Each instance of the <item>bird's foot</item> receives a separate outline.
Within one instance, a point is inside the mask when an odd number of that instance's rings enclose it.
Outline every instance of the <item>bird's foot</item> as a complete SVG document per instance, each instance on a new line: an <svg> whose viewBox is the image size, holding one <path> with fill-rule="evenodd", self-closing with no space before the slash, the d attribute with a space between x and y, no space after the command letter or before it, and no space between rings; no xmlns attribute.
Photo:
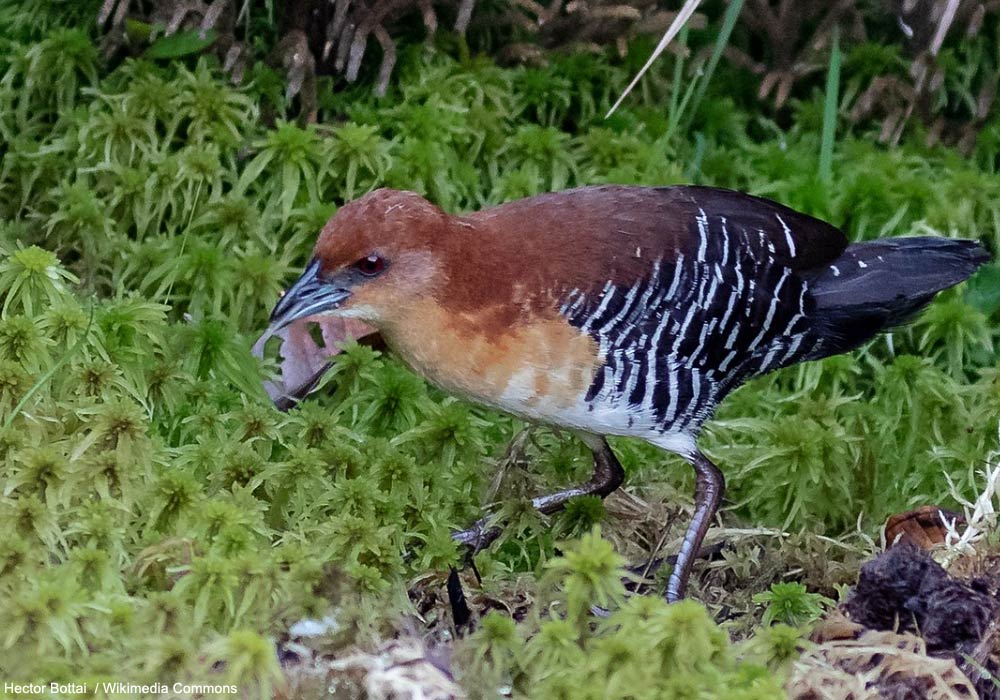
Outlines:
<svg viewBox="0 0 1000 700"><path fill-rule="evenodd" d="M452 538L461 544L468 546L471 550L472 555L490 546L502 533L502 529L495 525L491 524L491 520L485 518L479 520L468 529L452 533Z"/></svg>

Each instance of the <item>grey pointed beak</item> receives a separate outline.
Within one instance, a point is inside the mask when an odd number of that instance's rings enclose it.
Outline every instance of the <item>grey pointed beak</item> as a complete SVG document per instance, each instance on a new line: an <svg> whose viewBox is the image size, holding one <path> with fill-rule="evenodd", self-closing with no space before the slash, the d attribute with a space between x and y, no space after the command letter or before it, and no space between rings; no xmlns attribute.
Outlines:
<svg viewBox="0 0 1000 700"><path fill-rule="evenodd" d="M319 278L320 264L318 260L313 258L301 276L277 303L270 316L270 331L276 332L299 319L335 309L351 295L348 290L323 281Z"/></svg>

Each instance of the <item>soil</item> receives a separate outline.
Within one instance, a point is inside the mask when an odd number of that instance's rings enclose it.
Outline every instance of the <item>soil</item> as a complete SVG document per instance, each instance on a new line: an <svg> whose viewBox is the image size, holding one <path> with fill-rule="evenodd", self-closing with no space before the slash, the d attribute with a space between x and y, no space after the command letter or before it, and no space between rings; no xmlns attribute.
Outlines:
<svg viewBox="0 0 1000 700"><path fill-rule="evenodd" d="M848 599L817 628L812 638L821 644L801 661L789 689L797 700L816 698L876 698L888 700L913 700L969 698L977 696L982 700L1000 700L1000 667L998 625L1000 579L991 565L953 566L952 570L967 568L980 571L978 575L962 578L949 574L928 552L908 542L898 543L861 567L859 578ZM839 686L843 692L830 691Z"/></svg>

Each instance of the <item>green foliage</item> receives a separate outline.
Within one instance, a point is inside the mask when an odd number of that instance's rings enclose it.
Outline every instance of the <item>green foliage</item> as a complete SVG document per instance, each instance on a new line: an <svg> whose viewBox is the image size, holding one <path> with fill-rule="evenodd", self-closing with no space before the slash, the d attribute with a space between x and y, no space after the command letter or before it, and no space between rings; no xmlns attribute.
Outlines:
<svg viewBox="0 0 1000 700"><path fill-rule="evenodd" d="M799 583L773 583L768 591L757 594L752 598L755 603L767 604L762 620L763 625L770 625L776 622L793 627L800 627L818 621L826 609L833 605L833 601L819 594L808 592L805 586Z"/></svg>
<svg viewBox="0 0 1000 700"><path fill-rule="evenodd" d="M622 561L596 529L551 562L541 584L545 596L529 619L516 628L511 620L495 612L488 615L461 653L469 658L469 676L477 681L473 687L509 683L515 698L664 698L716 697L722 687L730 698L770 700L782 696L780 684L768 668L746 659L730 644L727 634L714 623L701 605L691 600L672 605L657 597L624 597ZM591 606L599 601L612 609L606 618L598 620L591 613Z"/></svg>
<svg viewBox="0 0 1000 700"><path fill-rule="evenodd" d="M214 43L218 33L211 29L203 31L193 29L178 32L169 36L163 36L156 39L144 52L144 57L152 59L172 59L200 52Z"/></svg>
<svg viewBox="0 0 1000 700"><path fill-rule="evenodd" d="M86 32L42 25L13 44L0 65L0 424L0 623L4 678L38 680L58 657L64 674L104 676L124 667L135 681L226 676L262 694L275 684L273 659L262 651L298 618L343 612L349 640L363 638L408 610L405 591L410 576L459 563L461 554L448 533L481 517L494 462L519 427L514 420L447 398L388 358L360 344L346 347L317 397L282 415L261 392L261 369L247 351L284 284L308 257L317 231L341 203L382 185L415 189L455 212L551 189L601 182L668 184L691 178L770 196L841 224L854 239L931 232L980 238L997 250L1000 191L991 157L966 158L909 142L890 152L848 134L833 147L818 134L833 105L822 93L795 102L796 127L741 112L739 98L708 86L693 112L681 58L663 61L614 119L600 120L631 71L590 55L559 56L543 69L502 69L480 58L459 61L423 48L401 54L398 85L381 101L363 89L323 94L318 125L262 124L260 112L280 99L262 69L244 89L230 86L207 57L188 63L128 60L106 73ZM916 322L856 353L766 376L730 397L703 441L727 472L734 517L760 525L845 533L858 525L871 534L885 515L917 503L946 501L948 472L963 490L995 442L1000 396L995 269L941 300ZM696 603L668 607L655 598L623 599L619 556L591 528L616 524L596 498L579 499L550 523L528 509L529 497L587 478L587 451L568 437L540 430L501 484L499 510L513 522L506 541L476 559L488 585L521 576L540 602L525 626L495 614L481 621L468 665L523 695L696 697L724 684L735 698L776 697L774 670L790 657L800 640L779 625L759 636L760 663L734 648ZM625 440L617 448L634 483L683 482L674 459ZM771 619L800 625L814 615L818 599L796 588L767 594ZM896 60L896 56L855 50L844 58L845 76ZM556 559L552 526L559 535L585 535ZM589 614L594 603L612 610L604 621ZM830 177L817 179L821 153Z"/></svg>

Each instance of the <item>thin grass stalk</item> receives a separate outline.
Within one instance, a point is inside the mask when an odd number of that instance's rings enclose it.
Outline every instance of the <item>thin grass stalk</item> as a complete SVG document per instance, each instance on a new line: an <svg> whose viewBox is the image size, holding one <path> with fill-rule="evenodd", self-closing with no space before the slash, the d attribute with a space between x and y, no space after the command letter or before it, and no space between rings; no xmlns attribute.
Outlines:
<svg viewBox="0 0 1000 700"><path fill-rule="evenodd" d="M826 82L819 164L819 177L822 182L829 182L832 178L832 172L833 152L836 134L837 111L838 113L841 52L839 46L839 28L835 26L833 30L832 38L830 64Z"/></svg>
<svg viewBox="0 0 1000 700"><path fill-rule="evenodd" d="M610 117L617 109L627 96L638 83L642 77L662 53L673 39L686 24L702 0L686 0L673 21L660 41L654 49L650 57L605 115L605 119Z"/></svg>
<svg viewBox="0 0 1000 700"><path fill-rule="evenodd" d="M745 0L731 0L723 19L723 23L714 45L713 51L700 78L697 90L687 114L692 115L697 112L699 106L704 97L709 84L728 43L744 4Z"/></svg>
<svg viewBox="0 0 1000 700"><path fill-rule="evenodd" d="M0 428L0 438L6 435L16 418L38 390L42 388L54 374L60 370L77 352L88 339L94 321L96 304L92 303L90 307L88 322L82 334L72 346L45 372L41 375L12 409L10 414Z"/></svg>
<svg viewBox="0 0 1000 700"><path fill-rule="evenodd" d="M190 232L192 222L199 203L203 181L203 177L199 179L195 195L187 221L177 257L180 258L183 256ZM175 278L172 278L164 296L164 303L169 304Z"/></svg>
<svg viewBox="0 0 1000 700"><path fill-rule="evenodd" d="M685 174L685 179L692 184L700 184L701 179L701 167L706 150L707 142L701 131L694 133L695 145L695 149L691 161Z"/></svg>
<svg viewBox="0 0 1000 700"><path fill-rule="evenodd" d="M687 112L687 107L691 100L698 86L699 78L697 77L689 82L686 88L683 96L677 109L670 114L668 120L668 126L666 135L668 139L676 132L684 116Z"/></svg>
<svg viewBox="0 0 1000 700"><path fill-rule="evenodd" d="M670 99L668 111L668 120L673 124L674 118L680 105L681 95L681 86L683 79L683 73L689 29L686 25L679 34L678 41L680 50L676 54L670 92Z"/></svg>

